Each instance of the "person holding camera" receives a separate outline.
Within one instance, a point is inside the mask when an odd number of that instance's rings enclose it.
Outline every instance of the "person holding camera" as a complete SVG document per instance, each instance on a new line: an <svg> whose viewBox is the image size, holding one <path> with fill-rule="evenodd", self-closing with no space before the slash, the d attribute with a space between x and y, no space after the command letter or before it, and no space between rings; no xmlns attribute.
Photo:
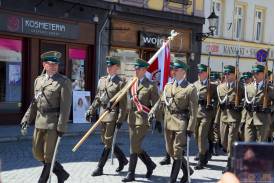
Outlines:
<svg viewBox="0 0 275 183"><path fill-rule="evenodd" d="M113 108L111 108L112 104L110 101L125 85L126 83L125 79L119 76L118 72L120 68L120 60L114 57L106 57L107 71L108 75L104 76L99 79L95 98L85 115L86 115L86 120L90 121L91 118L96 116L96 111L99 107L101 116L107 109L109 112L104 118L101 123L101 139L104 145L104 148L99 161L97 168L93 171L92 176L98 176L103 175L103 169L110 153L112 147L113 137L115 130L115 128L120 129L122 124L126 117L126 103L127 99L126 96L121 99L117 105ZM128 161L125 156L123 152L116 143L114 149L114 154L117 158L119 162L119 166L116 170L117 173L123 170L124 166L128 164Z"/></svg>
<svg viewBox="0 0 275 183"><path fill-rule="evenodd" d="M41 183L46 183L49 177L51 165L51 163L54 163L53 171L57 176L59 183L62 183L69 178L69 174L64 169L62 165L58 162L52 162L53 155L58 137L62 137L65 132L69 118L71 104L72 86L71 81L65 76L58 73L59 64L60 64L61 53L56 51L49 51L41 55L41 60L42 60L44 69L47 73L43 73L35 79L34 86L34 97L32 102L25 114L21 122L22 128L21 133L26 136L28 126L35 118L35 127L33 137L33 146L32 150L34 156L37 160L42 162L44 166L38 182Z"/></svg>

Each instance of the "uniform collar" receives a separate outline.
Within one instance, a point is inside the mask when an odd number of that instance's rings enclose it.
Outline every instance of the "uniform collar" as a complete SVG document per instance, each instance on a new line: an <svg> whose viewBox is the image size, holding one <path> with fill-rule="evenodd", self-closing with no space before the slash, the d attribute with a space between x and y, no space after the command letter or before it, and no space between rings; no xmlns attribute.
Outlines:
<svg viewBox="0 0 275 183"><path fill-rule="evenodd" d="M262 82L261 80L258 84L258 89L262 87L264 83L263 79ZM257 84L255 80L254 85L256 88L257 86Z"/></svg>
<svg viewBox="0 0 275 183"><path fill-rule="evenodd" d="M207 83L207 79L206 79L202 81L200 79L200 81L202 85L206 85Z"/></svg>

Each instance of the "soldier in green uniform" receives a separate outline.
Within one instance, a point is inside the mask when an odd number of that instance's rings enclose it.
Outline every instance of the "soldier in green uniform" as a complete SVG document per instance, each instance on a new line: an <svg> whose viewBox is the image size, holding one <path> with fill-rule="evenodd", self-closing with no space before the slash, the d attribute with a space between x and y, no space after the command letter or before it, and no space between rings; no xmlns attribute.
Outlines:
<svg viewBox="0 0 275 183"><path fill-rule="evenodd" d="M89 121L91 117L96 115L97 108L100 108L100 116L107 110L111 110L102 121L101 124L101 139L104 145L103 151L97 167L92 174L92 176L99 176L103 174L103 168L107 160L111 150L113 137L115 129L116 128L120 129L121 126L126 117L125 111L126 109L126 100L127 100L126 96L122 98L118 104L112 109L110 109L111 106L110 99L126 85L126 81L118 75L118 71L120 67L120 60L113 57L106 57L107 71L108 75L104 76L99 79L98 84L96 95L94 100L89 108L86 113L86 119ZM120 172L128 162L124 154L117 144L114 147L114 153L117 158L119 162L119 166L116 170L116 172Z"/></svg>
<svg viewBox="0 0 275 183"><path fill-rule="evenodd" d="M197 116L197 121L195 131L195 138L198 146L199 152L199 159L197 164L194 169L203 169L206 164L207 164L208 160L208 159L211 155L208 150L207 145L208 147L208 134L211 126L211 122L215 114L215 110L214 109L216 105L217 101L216 88L218 86L212 83L208 80L208 71L207 73L208 66L207 66L203 64L199 64L198 66L198 70L199 74L198 73L199 80L194 83L194 85L197 89L198 101L199 106ZM207 102L207 96L209 101L209 103L207 103Z"/></svg>
<svg viewBox="0 0 275 183"><path fill-rule="evenodd" d="M41 183L46 183L49 177L53 154L58 136L61 137L66 132L67 122L69 118L71 104L72 86L71 81L65 76L58 73L59 63L60 63L61 53L55 51L51 51L42 54L41 57L44 69L46 73L39 76L35 79L34 88L34 98L23 118L21 122L23 133L26 128L35 118L35 128L33 136L33 147L32 149L34 157L39 161L41 161L44 165L41 175L38 182ZM60 163L56 161L54 165L53 171L57 176L59 183L61 183L68 179L69 175Z"/></svg>
<svg viewBox="0 0 275 183"><path fill-rule="evenodd" d="M152 82L146 78L145 74L149 65L147 62L141 59L136 59L134 67L135 65L136 76L139 80L132 86L130 94L130 99L128 121L129 126L130 146L130 161L128 173L126 177L121 181L126 182L130 182L135 180L135 170L138 156L146 166L147 168L146 178L150 178L152 174L154 169L156 168L156 164L152 161L149 155L142 149L141 144L148 130L150 125L148 121L148 114L151 108L157 101L159 97L158 90L157 86Z"/></svg>
<svg viewBox="0 0 275 183"><path fill-rule="evenodd" d="M220 121L220 125L221 143L223 147L227 152L228 156L228 160L227 165L223 172L230 171L231 169L231 161L233 150L233 143L237 140L238 136L239 122L240 124L242 106L240 106L240 102L243 96L243 90L239 87L238 94L236 89L238 84L236 80L235 67L231 65L224 66L224 71L225 81L217 87L217 93L219 101L218 112L217 111L215 122ZM236 98L238 102L236 106Z"/></svg>
<svg viewBox="0 0 275 183"><path fill-rule="evenodd" d="M270 126L271 120L271 109L273 98L274 100L273 93L273 87L269 85L267 87L267 104L265 108L264 101L264 97L265 93L264 90L267 83L264 81L265 77L264 71L265 67L260 64L252 66L252 70L255 81L252 83L246 86L245 91L245 108L247 112L244 122L240 125L244 127L244 133L245 141L249 142L252 141L257 141L259 142L267 140L268 132Z"/></svg>
<svg viewBox="0 0 275 183"><path fill-rule="evenodd" d="M186 143L186 135L191 136L195 129L197 112L198 108L198 102L197 91L194 85L189 83L186 79L186 75L188 67L185 63L175 58L173 64L175 75L175 79L173 83L167 83L164 90L163 94L161 98L161 102L150 111L150 120L154 115L158 111L164 111L164 116L165 126L164 124L165 133L166 149L169 154L173 159L173 163L171 172L170 177L170 182L172 183L176 182L178 174L181 168L183 172L183 176L180 183L185 183L188 179L187 161L183 156L183 150ZM190 174L193 173L191 169Z"/></svg>

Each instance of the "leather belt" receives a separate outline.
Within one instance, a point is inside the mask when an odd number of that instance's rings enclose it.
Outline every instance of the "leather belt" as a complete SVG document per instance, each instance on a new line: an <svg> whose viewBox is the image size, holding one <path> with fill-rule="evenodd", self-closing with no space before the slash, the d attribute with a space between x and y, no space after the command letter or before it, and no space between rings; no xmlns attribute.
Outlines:
<svg viewBox="0 0 275 183"><path fill-rule="evenodd" d="M38 109L41 113L45 114L46 113L53 113L60 112L60 108L40 108L42 109Z"/></svg>

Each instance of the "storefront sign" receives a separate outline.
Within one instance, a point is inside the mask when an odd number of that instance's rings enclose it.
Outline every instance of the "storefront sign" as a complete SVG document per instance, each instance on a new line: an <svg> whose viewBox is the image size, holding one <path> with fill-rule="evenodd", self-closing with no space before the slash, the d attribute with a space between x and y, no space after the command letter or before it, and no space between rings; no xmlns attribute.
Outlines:
<svg viewBox="0 0 275 183"><path fill-rule="evenodd" d="M74 39L78 39L79 37L79 26L76 24L71 24L52 21L22 16L10 15L4 14L0 14L0 31L3 31L19 33L34 35L52 37L63 38Z"/></svg>
<svg viewBox="0 0 275 183"><path fill-rule="evenodd" d="M167 39L168 35L163 34L159 34L147 32L141 32L140 30L139 35L139 46L142 47L156 48L160 48L165 40Z"/></svg>
<svg viewBox="0 0 275 183"><path fill-rule="evenodd" d="M240 57L255 58L256 60L256 55L259 48L243 46L233 45L226 44L208 43L204 43L203 41L202 46L202 53L207 54L208 54L210 51L212 55L226 56L230 56L235 57L238 49L240 49ZM270 50L270 57L268 58L273 59L274 57L274 51L272 50Z"/></svg>

